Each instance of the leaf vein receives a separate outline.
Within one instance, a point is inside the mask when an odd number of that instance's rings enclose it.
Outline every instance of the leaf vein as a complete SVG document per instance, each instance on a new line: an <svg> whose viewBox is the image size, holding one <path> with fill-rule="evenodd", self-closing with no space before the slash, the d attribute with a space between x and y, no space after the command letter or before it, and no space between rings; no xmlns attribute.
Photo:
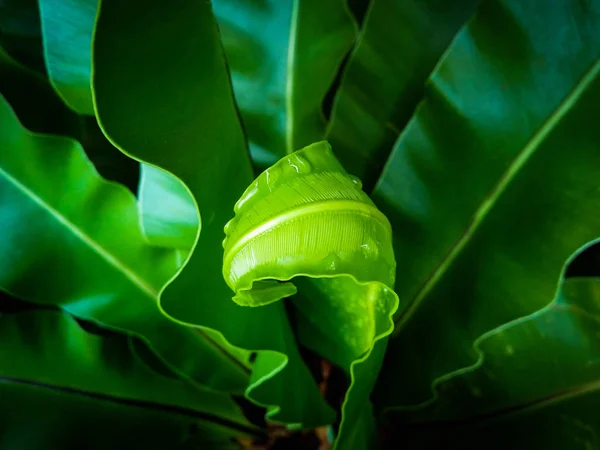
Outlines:
<svg viewBox="0 0 600 450"><path fill-rule="evenodd" d="M495 205L500 197L507 187L555 127L565 116L579 99L587 87L593 82L600 72L600 59L597 59L571 91L552 113L517 155L492 189L484 199L480 206L474 213L468 226L443 259L426 281L400 317L395 320L396 324L393 337L397 337L404 325L409 321L425 298L442 277L469 242L481 224Z"/></svg>
<svg viewBox="0 0 600 450"><path fill-rule="evenodd" d="M47 212L70 231L103 259L108 263L114 267L139 288L143 292L154 300L158 297L158 292L142 279L130 268L117 259L117 258L105 249L91 237L78 228L75 224L22 183L0 167L0 174L18 189Z"/></svg>

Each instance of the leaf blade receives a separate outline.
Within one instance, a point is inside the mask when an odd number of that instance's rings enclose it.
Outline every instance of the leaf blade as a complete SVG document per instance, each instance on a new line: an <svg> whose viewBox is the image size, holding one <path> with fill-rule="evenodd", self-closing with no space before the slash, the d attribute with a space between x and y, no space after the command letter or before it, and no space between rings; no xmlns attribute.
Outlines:
<svg viewBox="0 0 600 450"><path fill-rule="evenodd" d="M248 188L234 207L235 215L225 227L223 275L230 287L236 294L233 300L242 305L254 307L268 305L295 294L297 289L303 294L292 301L305 318L300 333L310 328L310 332L304 336L304 343L349 373L352 380L342 407L343 415L335 448L372 448L376 437L369 397L383 359L386 338L393 329L391 318L398 305L398 299L393 290L395 267L389 222L375 207L356 178L349 176L335 158L327 142L318 142L287 156L261 174Z"/></svg>
<svg viewBox="0 0 600 450"><path fill-rule="evenodd" d="M44 48L44 58L51 84L62 99L74 111L83 115L94 115L93 101L91 90L91 46L97 7L97 0L78 1L74 0L41 0L39 4Z"/></svg>
<svg viewBox="0 0 600 450"><path fill-rule="evenodd" d="M260 168L266 168L283 156L321 139L326 128L321 106L334 79L338 68L351 46L356 34L356 26L349 13L345 2L340 0L310 1L287 0L259 3L246 0L219 0L214 2L215 13L220 26L224 47L232 73L233 87L248 137L252 157Z"/></svg>
<svg viewBox="0 0 600 450"><path fill-rule="evenodd" d="M3 314L0 320L3 345L0 349L0 387L4 399L18 399L0 411L3 422L0 441L4 445L16 445L21 448L74 448L73 436L84 437L86 431L96 438L95 444L111 442L121 448L130 448L129 439L123 439L124 430L139 429L144 419L153 422L156 428L135 433L135 439L141 439L151 448L158 448L185 438L191 425L198 420L202 422L203 432L211 436L214 423L214 433L226 441L229 437L256 431L247 422L233 401L227 396L196 387L176 378L160 375L147 367L131 353L127 336L117 334L101 337L86 333L77 322L65 313L54 311L32 311L15 314ZM37 433L19 433L25 424ZM109 421L113 426L109 429L100 430L99 423L106 425ZM62 414L56 414L57 410L67 414L70 420L66 423ZM54 414L47 414L51 408Z"/></svg>
<svg viewBox="0 0 600 450"><path fill-rule="evenodd" d="M407 259L398 263L404 280L398 286L400 298L407 298L406 308L397 314L398 329L389 350L394 356L381 377L384 386L394 378L416 383L414 392L395 392L396 398L381 399L382 404L420 404L432 395L428 384L447 373L472 364L476 357L470 344L484 332L543 307L554 294L567 258L597 236L598 216L592 205L597 201L593 186L600 161L589 145L595 140L595 127L586 117L598 86L597 71L600 42L592 30L599 17L594 5L575 5L565 2L546 12L543 20L532 13L532 3L518 4L509 0L483 4L476 16L459 35L432 77L427 98L399 141L373 196L377 204L403 234L395 234L397 248L402 248ZM565 35L590 37L570 48L563 47L557 36L549 38L548 29L565 26ZM434 329L436 345L418 342L419 329ZM400 365L417 360L417 365L411 374L400 374ZM508 29L510 37L497 47L494 35ZM537 265L536 278L526 276L525 267ZM563 146L574 149L568 158L561 150ZM502 66L508 54L513 55L511 65ZM577 19L566 24L562 12ZM575 225L571 217L587 217ZM519 87L507 91L505 82ZM426 364L420 354L430 355ZM580 130L575 137L570 130Z"/></svg>
<svg viewBox="0 0 600 450"><path fill-rule="evenodd" d="M213 376L222 381L221 388L243 389L248 373L237 359L224 358L219 349L200 335L172 322L161 313L157 305L158 293L170 275L172 254L145 245L140 233L134 199L124 187L101 179L75 140L35 134L23 128L3 97L0 102L0 123L3 152L0 156L0 202L3 206L0 218L3 251L0 260L0 286L19 297L32 301L59 305L74 315L137 334L150 341L161 356L192 378L209 384ZM205 370L203 358L216 365L218 360L226 363L213 373ZM194 361L190 355L203 357ZM179 345L171 341L176 335Z"/></svg>
<svg viewBox="0 0 600 450"><path fill-rule="evenodd" d="M444 424L455 424L452 431L466 448L475 448L484 436L492 448L503 448L510 439L513 448L569 448L593 441L594 417L592 405L596 403L599 385L598 350L596 335L598 328L598 300L600 296L600 280L596 278L565 279L558 295L550 304L541 310L491 331L480 337L475 344L480 354L477 363L452 377L441 379L436 385L436 400L420 411L398 411L392 418L417 423L426 436L416 440L422 442L423 448L438 448L437 438L445 441L449 436L434 438L427 426L435 427ZM520 433L525 428L535 430L550 423L554 425L542 433Z"/></svg>
<svg viewBox="0 0 600 450"><path fill-rule="evenodd" d="M332 115L325 137L332 145L345 168L362 180L367 191L371 191L398 136L409 120L423 96L426 80L460 28L474 12L479 0L457 2L421 1L396 2L385 0L377 0L370 3L355 47L342 76L341 83L334 100Z"/></svg>
<svg viewBox="0 0 600 450"><path fill-rule="evenodd" d="M183 258L187 257L188 252L193 248L200 225L197 211L194 205L194 200L184 184L174 176L156 167L141 163L141 173L140 180L138 206L141 217L141 224L145 236L152 245L160 247L174 248L182 251Z"/></svg>
<svg viewBox="0 0 600 450"><path fill-rule="evenodd" d="M189 0L178 0L175 7L138 0L125 3L112 0L103 0L95 35L93 83L95 103L101 126L113 143L127 154L173 173L188 186L199 209L203 228L188 262L179 275L161 294L161 308L178 322L196 327L204 331L217 330L232 348L258 351L246 396L254 402L268 407L268 417L279 422L315 426L332 421L332 412L320 396L313 379L301 359L290 324L282 305L252 310L241 308L231 301L231 293L222 277L222 231L235 201L251 180L252 170L236 111L215 21L209 3ZM286 380L295 383L304 394L301 398L290 398L285 391ZM150 55L148 42L156 43ZM202 276L201 290L198 294L198 278ZM117 74L113 68L116 60L120 69ZM183 42L177 37L182 34L188 36ZM159 83L161 90L153 89Z"/></svg>
<svg viewBox="0 0 600 450"><path fill-rule="evenodd" d="M74 111L82 115L95 116L91 82L92 60L92 42L98 7L98 0L76 1L43 0L40 4L41 21L44 38L45 59L51 84L64 102ZM176 178L170 177L159 169L141 163L139 191L139 204L142 228L145 235L153 245L190 250L193 245L198 227L198 219L193 207L193 201ZM181 252L181 261L187 256L185 252ZM176 207L175 212L169 207ZM179 268L179 263L174 272Z"/></svg>

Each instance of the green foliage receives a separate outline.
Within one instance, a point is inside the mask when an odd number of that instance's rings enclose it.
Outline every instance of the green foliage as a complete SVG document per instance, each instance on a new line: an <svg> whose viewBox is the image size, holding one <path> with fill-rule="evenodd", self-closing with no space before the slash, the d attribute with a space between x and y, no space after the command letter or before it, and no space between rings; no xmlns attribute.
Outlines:
<svg viewBox="0 0 600 450"><path fill-rule="evenodd" d="M414 435L405 437L416 443L413 448L432 449L447 448L447 441L461 442L461 449L479 449L484 441L486 448L499 449L513 447L515 442L522 448L564 449L569 448L594 448L597 444L598 416L596 412L598 401L599 348L598 344L600 295L600 278L573 278L565 281L554 301L532 315L523 317L484 334L473 343L479 357L476 363L453 376L442 377L435 385L436 397L425 409L414 411L395 411L396 419L416 427L408 425L405 431Z"/></svg>
<svg viewBox="0 0 600 450"><path fill-rule="evenodd" d="M349 175L337 161L328 144L319 142L285 157L261 174L242 195L234 207L236 215L225 227L223 274L226 281L236 293L232 300L243 306L263 306L294 295L299 284L301 296L292 300L302 319L297 325L303 343L349 372L352 382L347 391L337 448L345 448L363 443L367 447L374 430L368 397L375 379L371 374L379 372L383 347L380 341L392 331L391 317L399 304L393 289L396 265L392 248L390 224L361 189L360 181Z"/></svg>
<svg viewBox="0 0 600 450"><path fill-rule="evenodd" d="M27 449L45 449L50 444L56 448L112 448L127 449L133 446L155 449L176 445L190 449L202 442L211 444L211 448L229 448L228 437L258 433L246 420L228 396L193 386L175 377L164 368L160 372L147 365L143 358L144 347L134 340L123 335L100 337L85 331L74 319L59 311L31 311L0 316L0 339L7 344L0 347L1 375L0 391L4 402L12 408L2 408L0 440L4 448Z"/></svg>
<svg viewBox="0 0 600 450"><path fill-rule="evenodd" d="M211 378L219 389L243 391L249 372L244 362L224 354L213 341L192 329L180 326L164 316L157 307L158 295L163 285L175 271L174 252L147 245L141 235L134 196L123 187L106 181L100 178L76 141L63 137L33 134L22 128L6 102L0 98L0 196L3 230L0 239L3 251L0 257L0 285L13 295L31 301L59 306L73 315L114 328L135 333L146 339L165 359L168 364L199 383L209 383ZM206 373L206 363L218 369L213 373Z"/></svg>
<svg viewBox="0 0 600 450"><path fill-rule="evenodd" d="M267 436L277 423L289 429L327 427L335 449L408 448L544 448L565 450L598 447L600 258L594 255L600 233L600 129L595 123L600 85L600 1L556 0L542 9L532 0L406 0L171 0L13 0L0 3L0 305L0 448L35 449L106 448L141 449L235 448ZM333 375L314 368L333 364Z"/></svg>
<svg viewBox="0 0 600 450"><path fill-rule="evenodd" d="M600 225L598 179L600 156L596 146L600 133L591 116L600 88L600 37L595 30L600 24L600 9L564 1L537 14L534 4L510 0L486 3L457 36L432 77L423 103L398 141L372 196L394 226L396 253L402 251L405 259L397 259L403 282L396 287L406 306L396 314L396 325L389 351L394 357L382 372L381 385L411 385L411 390L389 388L381 393L381 405L410 405L428 401L434 379L472 364L477 357L472 343L485 332L544 307L554 296L568 258L599 235ZM509 30L511 39L491 40L495 29ZM583 43L577 50L564 46L565 41ZM545 33L549 26L560 26L561 34ZM563 13L572 19L564 22ZM414 364L408 373L406 364Z"/></svg>
<svg viewBox="0 0 600 450"><path fill-rule="evenodd" d="M339 89L335 97L331 118L326 135L334 149L338 149L338 156L348 171L362 180L366 190L371 190L379 175L397 137L412 115L418 103L423 97L425 81L459 29L474 12L480 0L464 0L460 1L420 0L397 1L393 0L378 0L370 3L358 40L347 66L343 72Z"/></svg>
<svg viewBox="0 0 600 450"><path fill-rule="evenodd" d="M229 66L236 99L245 128L251 154L256 165L263 169L274 163L283 156L321 139L324 134L326 122L321 109L322 102L335 77L343 58L350 49L356 34L356 26L347 8L346 0L315 0L293 1L264 0L260 1L238 0L214 0L213 4Z"/></svg>

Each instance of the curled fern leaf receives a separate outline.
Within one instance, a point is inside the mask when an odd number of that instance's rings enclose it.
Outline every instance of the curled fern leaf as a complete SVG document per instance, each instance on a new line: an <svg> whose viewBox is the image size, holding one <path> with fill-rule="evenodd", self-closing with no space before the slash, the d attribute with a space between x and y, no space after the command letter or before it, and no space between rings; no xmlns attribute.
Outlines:
<svg viewBox="0 0 600 450"><path fill-rule="evenodd" d="M233 300L243 306L260 306L294 294L297 289L289 282L279 283L300 275L315 277L330 277L342 274L349 274L359 283L375 281L393 289L395 273L395 262L391 241L392 236L390 223L362 190L360 181L346 172L336 159L327 142L319 142L287 156L261 174L245 192L235 206L235 216L225 227L226 238L223 244L225 249L223 271L226 282L237 293Z"/></svg>
<svg viewBox="0 0 600 450"><path fill-rule="evenodd" d="M392 230L389 222L362 190L360 180L347 173L335 157L328 142L316 143L283 158L260 175L248 188L234 207L235 217L225 226L223 276L235 294L233 301L244 306L262 306L296 294L294 303L299 313L299 334L305 345L317 350L327 358L350 372L352 381L343 408L344 416L336 444L341 448L370 448L373 431L368 397L380 366L386 342L377 343L391 332L393 325L390 317L398 307L398 298L393 290L396 266L392 244ZM353 447L344 447L343 441L352 435Z"/></svg>

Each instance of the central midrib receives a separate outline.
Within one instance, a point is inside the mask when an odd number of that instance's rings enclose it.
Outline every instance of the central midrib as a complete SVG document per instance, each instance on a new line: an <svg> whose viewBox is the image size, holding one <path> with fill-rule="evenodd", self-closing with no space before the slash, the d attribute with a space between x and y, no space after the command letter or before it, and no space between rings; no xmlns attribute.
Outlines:
<svg viewBox="0 0 600 450"><path fill-rule="evenodd" d="M354 200L327 200L318 202L301 205L276 215L246 231L225 253L223 263L224 268L229 267L234 257L247 243L269 230L289 221L312 214L326 212L354 213L365 214L375 218L391 233L391 226L387 218L374 206Z"/></svg>
<svg viewBox="0 0 600 450"><path fill-rule="evenodd" d="M392 335L394 337L400 334L403 327L411 318L427 295L441 278L461 252L467 245L483 221L495 205L500 196L545 139L581 96L584 91L596 77L600 71L600 60L596 60L575 87L558 106L518 154L493 188L473 215L470 224L462 235L455 243L434 271L428 278L407 308L399 318L395 320L395 329Z"/></svg>
<svg viewBox="0 0 600 450"><path fill-rule="evenodd" d="M189 407L163 403L153 400L144 400L99 392L70 386L63 386L50 383L9 376L0 375L0 383L10 384L9 383L32 387L36 389L43 389L70 395L86 397L99 401L116 404L128 407L132 407L188 417L197 420L209 421L230 428L261 437L263 437L260 431L248 425L236 422L235 420L225 418L212 413L194 410Z"/></svg>
<svg viewBox="0 0 600 450"><path fill-rule="evenodd" d="M500 410L465 418L452 420L415 421L410 423L422 426L428 424L457 424L478 423L482 425L487 421L496 421L513 417L517 415L525 414L539 410L549 406L573 399L583 395L592 394L600 390L600 380L594 380L576 386L564 389L560 391L540 398L534 399L526 403L507 407Z"/></svg>
<svg viewBox="0 0 600 450"><path fill-rule="evenodd" d="M66 227L79 239L96 253L110 265L114 267L135 285L143 293L154 302L158 302L158 291L153 288L131 269L106 250L97 242L91 237L84 233L72 222L17 179L0 167L0 174L41 208L46 211L60 223ZM207 342L223 355L233 362L236 366L242 369L244 373L248 373L248 368L241 362L216 342L202 330L198 329L198 334Z"/></svg>
<svg viewBox="0 0 600 450"><path fill-rule="evenodd" d="M294 81L295 50L296 44L298 19L299 9L299 0L292 0L293 3L290 20L290 30L288 40L288 50L286 62L286 83L285 100L286 122L285 138L286 152L288 155L294 151L293 135L294 131L294 115L293 111Z"/></svg>
<svg viewBox="0 0 600 450"><path fill-rule="evenodd" d="M106 250L90 236L84 233L71 221L22 183L0 167L0 174L19 190L32 200L41 208L46 211L60 223L70 230L69 231L110 265L114 267L127 278L147 296L155 300L158 296L158 291L151 286L131 269Z"/></svg>

